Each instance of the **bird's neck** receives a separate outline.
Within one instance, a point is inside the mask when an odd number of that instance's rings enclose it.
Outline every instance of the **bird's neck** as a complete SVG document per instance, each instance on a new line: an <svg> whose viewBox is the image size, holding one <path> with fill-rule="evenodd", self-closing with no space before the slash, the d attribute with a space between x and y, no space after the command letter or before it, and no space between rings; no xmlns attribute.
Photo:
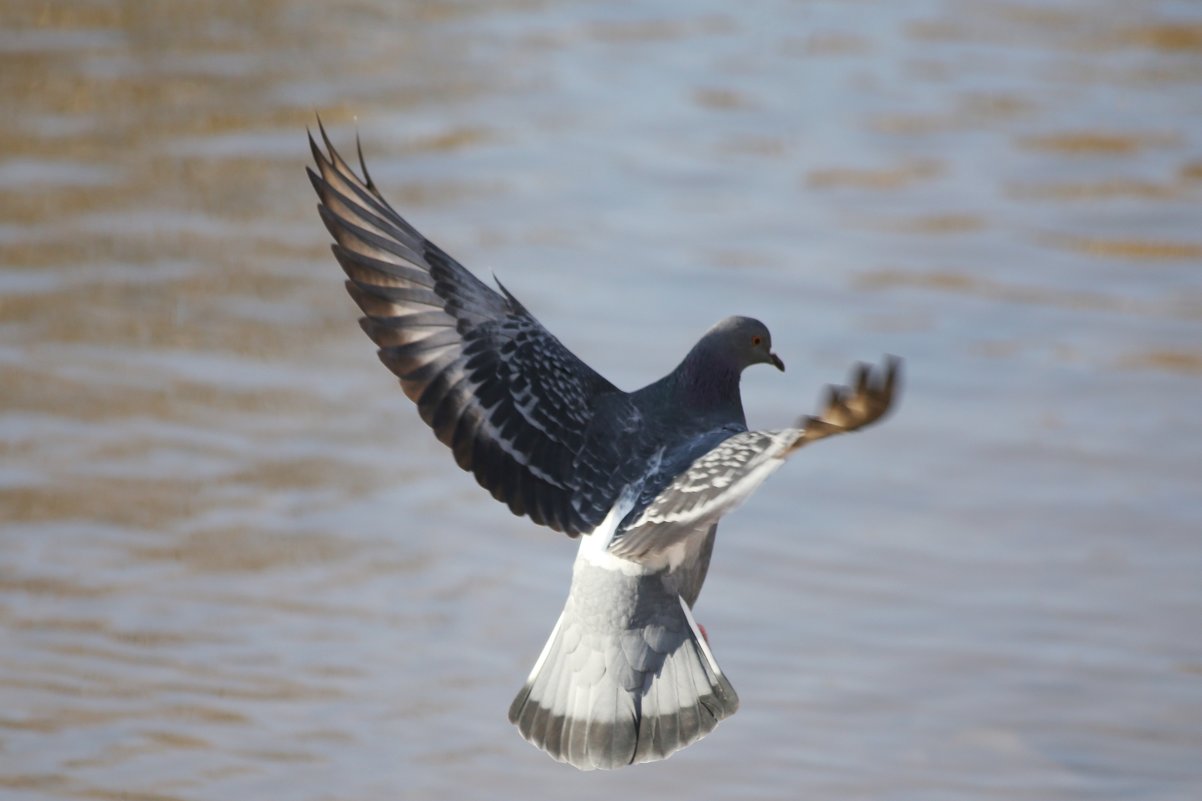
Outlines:
<svg viewBox="0 0 1202 801"><path fill-rule="evenodd" d="M675 371L675 388L676 402L687 409L690 416L702 418L707 425L721 425L731 423L746 425L745 416L741 401L740 386L741 370L695 347Z"/></svg>

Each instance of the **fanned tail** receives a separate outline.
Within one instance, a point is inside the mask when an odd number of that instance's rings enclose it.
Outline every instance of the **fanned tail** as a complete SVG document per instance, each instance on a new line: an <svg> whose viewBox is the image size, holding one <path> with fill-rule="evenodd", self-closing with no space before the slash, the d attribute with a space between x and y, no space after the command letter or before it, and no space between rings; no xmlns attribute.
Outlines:
<svg viewBox="0 0 1202 801"><path fill-rule="evenodd" d="M738 708L738 695L721 672L684 601L661 591L649 600L647 591L639 598L635 616L627 627L607 627L605 617L577 601L575 581L572 595L526 683L511 705L509 716L524 738L556 759L582 770L609 769L662 759L703 737ZM641 577L635 580L663 585L657 577Z"/></svg>

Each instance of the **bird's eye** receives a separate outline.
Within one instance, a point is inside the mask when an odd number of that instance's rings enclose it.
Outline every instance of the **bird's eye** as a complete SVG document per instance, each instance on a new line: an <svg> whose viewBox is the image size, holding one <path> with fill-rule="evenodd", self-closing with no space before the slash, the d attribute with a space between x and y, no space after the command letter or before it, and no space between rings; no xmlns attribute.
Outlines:
<svg viewBox="0 0 1202 801"><path fill-rule="evenodd" d="M752 342L753 346L758 346L762 344L762 336L756 335L752 337Z"/></svg>

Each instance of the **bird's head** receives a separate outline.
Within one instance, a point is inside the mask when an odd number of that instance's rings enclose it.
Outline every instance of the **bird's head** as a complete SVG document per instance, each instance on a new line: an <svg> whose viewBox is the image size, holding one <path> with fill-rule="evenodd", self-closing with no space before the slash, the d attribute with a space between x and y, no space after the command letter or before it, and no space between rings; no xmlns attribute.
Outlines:
<svg viewBox="0 0 1202 801"><path fill-rule="evenodd" d="M704 337L712 347L712 352L721 353L740 371L749 366L762 363L771 364L783 372L785 368L783 362L771 349L771 334L763 323L753 318L738 316L732 316L724 319L712 327Z"/></svg>

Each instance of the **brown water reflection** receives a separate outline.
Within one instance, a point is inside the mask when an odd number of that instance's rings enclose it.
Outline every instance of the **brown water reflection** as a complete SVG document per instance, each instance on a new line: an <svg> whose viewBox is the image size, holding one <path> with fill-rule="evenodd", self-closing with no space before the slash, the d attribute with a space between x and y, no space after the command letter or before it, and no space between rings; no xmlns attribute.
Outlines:
<svg viewBox="0 0 1202 801"><path fill-rule="evenodd" d="M0 4L0 466L0 798L107 799L594 797L1180 799L1202 796L1202 564L1198 400L1202 393L1202 20L1191 2L887 2L604 6L579 4L96 2ZM360 131L378 184L415 222L484 277L494 270L571 348L627 388L662 374L705 326L726 313L752 313L771 324L788 376L747 375L745 394L753 424L791 421L854 360L901 352L911 373L901 413L880 430L801 460L726 524L700 613L745 706L708 739L662 765L583 777L549 762L512 733L503 713L561 605L572 546L513 518L478 490L425 431L358 331L302 171L315 111L342 147Z"/></svg>

